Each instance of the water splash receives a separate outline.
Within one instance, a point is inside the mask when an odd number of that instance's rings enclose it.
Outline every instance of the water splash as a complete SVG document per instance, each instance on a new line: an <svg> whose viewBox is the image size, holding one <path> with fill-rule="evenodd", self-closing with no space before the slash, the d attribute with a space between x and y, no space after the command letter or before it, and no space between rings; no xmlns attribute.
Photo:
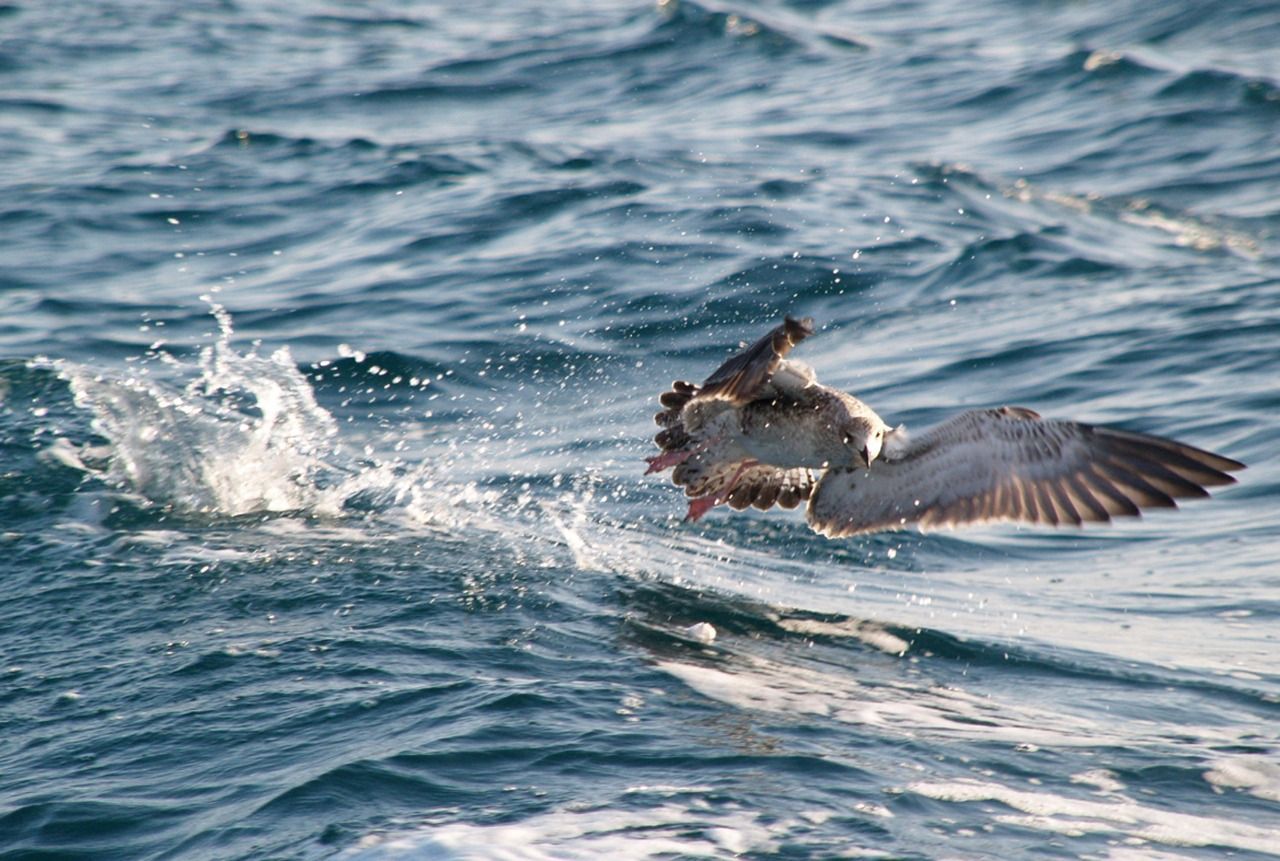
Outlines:
<svg viewBox="0 0 1280 861"><path fill-rule="evenodd" d="M444 465L431 456L417 464L376 459L370 446L345 445L334 416L318 403L312 382L284 347L262 356L255 347L241 353L233 345L234 327L228 310L206 298L218 328L216 341L201 350L194 361L181 359L158 345L119 373L62 360L48 362L68 384L76 405L92 414L92 429L107 442L58 439L45 451L49 459L97 476L141 505L200 518L292 513L327 518L372 514L400 529L493 534L530 552L544 550L563 529L557 514L548 515L528 491L512 492L455 478L470 467L458 468L456 449ZM578 527L585 528L593 495L590 483L558 501ZM583 567L599 568L602 563L587 564L591 553L581 539L568 547Z"/></svg>
<svg viewBox="0 0 1280 861"><path fill-rule="evenodd" d="M211 302L211 311L220 328L216 342L201 350L194 366L156 347L144 361L133 363L131 373L117 374L65 361L52 363L71 388L76 404L93 414L93 429L110 442L109 452L99 471L107 482L135 493L146 503L185 513L228 516L285 511L335 512L341 498L328 491L345 470L334 418L316 402L313 390L285 347L263 357L254 350L241 354L232 347L232 320L224 308ZM192 378L184 387L179 384L184 376Z"/></svg>

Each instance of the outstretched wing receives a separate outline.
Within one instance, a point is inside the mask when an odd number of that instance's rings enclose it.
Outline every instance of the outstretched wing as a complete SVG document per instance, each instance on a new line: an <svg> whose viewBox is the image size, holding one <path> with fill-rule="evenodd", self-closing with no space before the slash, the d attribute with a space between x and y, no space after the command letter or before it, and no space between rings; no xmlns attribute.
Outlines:
<svg viewBox="0 0 1280 861"><path fill-rule="evenodd" d="M1074 422L1044 419L1028 409L1004 408L963 413L925 432L890 460L877 460L870 469L828 470L811 495L806 516L812 528L830 538L915 524L926 527L1008 520L1057 525L1108 521L1115 516L1138 516L1142 507L1176 507L1175 499L1208 496L1207 487L1234 483L1227 473L1245 468L1240 462L1164 438Z"/></svg>
<svg viewBox="0 0 1280 861"><path fill-rule="evenodd" d="M698 399L724 399L735 405L742 405L755 399L770 380L792 348L814 332L812 318L797 319L787 316L783 323L745 349L728 360L707 378L697 392Z"/></svg>

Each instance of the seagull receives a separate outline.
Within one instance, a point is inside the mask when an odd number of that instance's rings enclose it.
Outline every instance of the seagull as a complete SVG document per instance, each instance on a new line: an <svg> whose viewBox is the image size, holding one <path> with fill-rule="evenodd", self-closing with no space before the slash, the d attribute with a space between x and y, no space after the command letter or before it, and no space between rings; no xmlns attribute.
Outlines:
<svg viewBox="0 0 1280 861"><path fill-rule="evenodd" d="M964 412L916 434L888 424L870 407L852 395L819 383L811 366L787 357L793 347L815 332L812 318L790 318L725 362L700 385L677 380L659 399L657 444L662 453L648 459L648 474L672 469L671 479L690 498L686 520L695 522L716 506L794 509L807 499L806 519L813 530L830 538L909 527L926 528L1009 521L1058 526L1110 521L1114 517L1138 517L1143 508L1176 508L1175 499L1209 496L1205 488L1235 483L1230 473L1246 468L1241 462L1163 437L1072 421L1044 418L1030 409L1008 406Z"/></svg>

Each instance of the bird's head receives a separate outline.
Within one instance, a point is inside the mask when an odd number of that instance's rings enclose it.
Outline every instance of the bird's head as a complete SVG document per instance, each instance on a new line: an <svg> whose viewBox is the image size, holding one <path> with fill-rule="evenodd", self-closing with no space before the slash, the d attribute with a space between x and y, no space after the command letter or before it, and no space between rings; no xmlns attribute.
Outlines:
<svg viewBox="0 0 1280 861"><path fill-rule="evenodd" d="M851 466L866 468L880 456L886 428L882 422L859 416L853 418L845 425L843 440L845 446L851 453Z"/></svg>

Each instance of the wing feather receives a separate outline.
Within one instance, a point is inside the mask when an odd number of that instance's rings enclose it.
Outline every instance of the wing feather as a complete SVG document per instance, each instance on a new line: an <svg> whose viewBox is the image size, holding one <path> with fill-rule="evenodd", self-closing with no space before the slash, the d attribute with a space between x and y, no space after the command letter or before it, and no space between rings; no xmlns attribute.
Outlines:
<svg viewBox="0 0 1280 861"><path fill-rule="evenodd" d="M1078 526L1082 525L1084 520L1074 505L1066 488L1060 481L1047 483L1047 485L1057 504L1061 517L1062 522Z"/></svg>
<svg viewBox="0 0 1280 861"><path fill-rule="evenodd" d="M653 416L655 423L662 428L654 438L655 442L664 452L682 449L691 443L692 439L682 420L683 408L697 395L698 387L685 381L674 381L671 389L659 396L659 401L664 409Z"/></svg>
<svg viewBox="0 0 1280 861"><path fill-rule="evenodd" d="M1091 489L1102 504L1109 515L1114 516L1127 516L1136 517L1140 516L1140 510L1136 503L1111 483L1097 473L1092 465L1087 465L1080 473L1082 481Z"/></svg>
<svg viewBox="0 0 1280 861"><path fill-rule="evenodd" d="M803 468L784 469L762 464L744 465L740 457L725 451L711 450L694 456L674 468L671 482L684 488L687 496L693 498L722 494L732 487L724 501L737 511L751 506L764 511L776 504L784 508L794 508L802 501L808 498L815 482L811 472Z"/></svg>
<svg viewBox="0 0 1280 861"><path fill-rule="evenodd" d="M736 405L749 403L758 396L792 348L814 332L812 318L797 319L787 316L783 323L725 362L704 381L697 394L698 399L724 399Z"/></svg>
<svg viewBox="0 0 1280 861"><path fill-rule="evenodd" d="M1131 473L1139 474L1160 491L1172 499L1191 497L1205 497L1210 494L1201 485L1186 479L1157 461L1130 455L1124 459L1124 463Z"/></svg>
<svg viewBox="0 0 1280 861"><path fill-rule="evenodd" d="M1160 437L1072 422L1046 419L1020 407L966 412L909 440L892 458L875 461L870 469L828 469L809 498L808 519L814 529L830 538L907 525L938 526L1009 520L1056 525L1108 522L1114 517L1138 516L1145 507L1176 507L1176 499L1208 496L1206 487L1230 484L1236 480L1227 473L1245 468L1239 461Z"/></svg>
<svg viewBox="0 0 1280 861"><path fill-rule="evenodd" d="M1058 509L1048 487L1042 484L1032 485L1036 493L1043 522L1056 526L1060 521Z"/></svg>
<svg viewBox="0 0 1280 861"><path fill-rule="evenodd" d="M1120 492L1132 500L1138 507L1161 507L1166 508L1177 507L1173 498L1158 489L1132 468L1101 461L1097 466L1100 474Z"/></svg>
<svg viewBox="0 0 1280 861"><path fill-rule="evenodd" d="M1039 522L1039 507L1034 488L1030 483L1025 481L1019 476L1015 474L1011 480L1018 489L1021 507L1014 509L1015 515L1025 519L1029 522Z"/></svg>
<svg viewBox="0 0 1280 861"><path fill-rule="evenodd" d="M1082 478L1081 473L1077 472L1068 475L1064 478L1074 502L1078 503L1077 510L1085 509L1081 514L1087 522L1109 522L1111 517L1107 510L1086 485Z"/></svg>

